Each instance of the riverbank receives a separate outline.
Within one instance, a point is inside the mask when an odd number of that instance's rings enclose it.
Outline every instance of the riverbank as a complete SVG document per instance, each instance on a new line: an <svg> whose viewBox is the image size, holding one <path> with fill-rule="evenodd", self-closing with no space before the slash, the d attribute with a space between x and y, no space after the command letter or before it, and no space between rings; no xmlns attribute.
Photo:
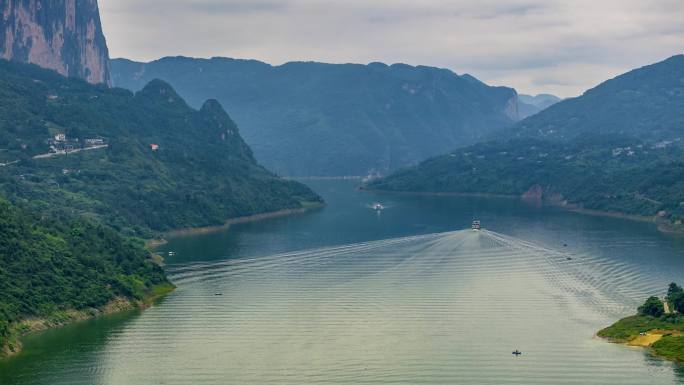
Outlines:
<svg viewBox="0 0 684 385"><path fill-rule="evenodd" d="M677 225L669 223L666 219L655 216L646 216L622 213L618 212L587 209L575 204L571 204L560 200L530 200L518 195L513 195L482 193L435 192L419 192L366 189L362 186L357 189L363 192L397 195L426 196L480 197L481 198L514 199L528 202L533 201L536 203L554 207L558 207L568 211L586 215L624 219L641 222L654 223L659 231L665 233L675 235L684 235L684 225Z"/></svg>
<svg viewBox="0 0 684 385"><path fill-rule="evenodd" d="M680 362L684 362L684 318L680 317L673 318L663 317L657 317L642 315L634 315L620 320L614 324L606 328L599 331L596 335L611 342L636 347L640 347L648 349L656 356L667 359Z"/></svg>
<svg viewBox="0 0 684 385"><path fill-rule="evenodd" d="M149 307L165 296L175 290L175 286L169 282L152 287L148 295L144 298L139 300L130 298L120 297L115 298L102 307L96 308L89 308L80 310L70 309L56 312L47 317L33 318L27 318L15 323L11 324L9 336L5 345L0 348L0 359L12 357L22 352L22 347L21 338L29 334L38 333L50 329L62 327L73 323L101 317L121 312L137 309L144 309Z"/></svg>
<svg viewBox="0 0 684 385"><path fill-rule="evenodd" d="M21 338L28 334L35 333L81 321L139 308L146 308L175 289L175 287L170 283L157 286L152 289L149 295L142 300L136 300L118 297L106 305L100 308L92 308L81 310L68 310L57 312L47 317L25 319L12 324L6 346L0 347L0 359L13 356L21 352ZM203 234L222 231L235 224L246 223L299 214L324 207L324 203L314 202L302 202L302 208L288 209L229 219L221 226L181 229L164 233L163 237L147 240L144 245L150 250L165 244L167 238L177 237L195 234ZM163 261L160 256L155 256L160 258L154 261L161 265Z"/></svg>
<svg viewBox="0 0 684 385"><path fill-rule="evenodd" d="M302 202L302 207L294 209L287 209L276 211L229 219L223 225L172 230L164 233L158 237L146 241L146 248L151 249L159 247L167 243L167 238L173 238L191 235L206 234L214 233L226 230L231 226L237 224L254 222L294 215L303 214L310 211L323 208L326 204L317 202Z"/></svg>

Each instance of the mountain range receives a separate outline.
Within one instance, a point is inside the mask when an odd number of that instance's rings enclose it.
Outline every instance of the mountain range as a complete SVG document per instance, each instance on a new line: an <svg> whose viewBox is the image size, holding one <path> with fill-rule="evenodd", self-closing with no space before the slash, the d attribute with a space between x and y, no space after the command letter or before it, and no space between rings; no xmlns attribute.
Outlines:
<svg viewBox="0 0 684 385"><path fill-rule="evenodd" d="M510 88L489 86L469 75L459 76L451 71L432 67L374 63L368 65L295 62L275 66L252 60L240 60L224 58L198 59L183 57L169 57L148 63L140 63L122 59L112 60L114 85L138 91L150 80L157 78L167 81L194 107L207 98L215 98L226 107L240 126L246 141L254 150L256 158L266 166L280 174L290 176L335 176L383 174L450 150L480 141L519 120L517 92Z"/></svg>
<svg viewBox="0 0 684 385"><path fill-rule="evenodd" d="M684 216L684 55L678 55L661 62L631 71L601 84L579 97L562 101L506 130L499 140L476 144L426 161L415 167L404 169L386 178L371 182L366 188L392 191L446 193L484 193L521 196L530 199L543 200L571 207L660 218L662 226L669 229L680 226Z"/></svg>

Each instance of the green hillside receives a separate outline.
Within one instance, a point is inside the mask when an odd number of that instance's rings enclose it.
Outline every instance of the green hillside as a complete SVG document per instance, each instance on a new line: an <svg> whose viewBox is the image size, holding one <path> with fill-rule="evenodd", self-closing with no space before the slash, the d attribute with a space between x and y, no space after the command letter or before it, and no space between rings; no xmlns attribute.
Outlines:
<svg viewBox="0 0 684 385"><path fill-rule="evenodd" d="M404 169L386 178L371 182L366 188L382 190L451 193L489 193L529 197L581 208L667 218L672 225L681 224L684 214L684 107L684 56L677 56L660 63L630 72L597 87L578 98L563 101L523 121L508 131L514 138L478 144L426 161L415 167Z"/></svg>
<svg viewBox="0 0 684 385"><path fill-rule="evenodd" d="M17 208L0 198L0 357L6 351L17 350L15 323L25 318L53 317L53 322L60 322L59 318L67 318L66 310L100 309L118 296L137 301L142 301L154 294L161 286L170 286L161 268L150 260L149 252L145 250L141 242L135 242L125 238L107 227L65 217L46 218ZM12 343L6 346L11 337Z"/></svg>
<svg viewBox="0 0 684 385"><path fill-rule="evenodd" d="M521 122L508 132L516 137L536 137L554 140L572 140L587 134L598 135L616 135L640 138L646 140L662 140L680 137L684 134L684 69L684 55L676 55L664 61L631 71L601 84L589 90L579 97L565 100Z"/></svg>
<svg viewBox="0 0 684 385"><path fill-rule="evenodd" d="M322 199L302 184L281 179L258 165L235 124L216 101L208 100L199 111L191 108L163 81L152 81L138 93L92 85L80 80L68 79L35 66L0 61L0 354L18 350L17 337L25 326L24 320L42 318L50 326L95 314L116 299L132 306L171 287L161 268L150 260L150 255L139 238L153 236L170 229L223 224L226 219L286 209L298 209Z"/></svg>
<svg viewBox="0 0 684 385"><path fill-rule="evenodd" d="M270 169L287 176L340 176L387 172L478 141L501 128L511 126L518 118L515 91L509 88L489 86L469 76L459 76L448 70L421 66L415 67L403 64L387 65L378 62L367 65L296 62L275 66L256 61L221 58L201 59L171 57L148 63L139 63L121 59L111 61L115 85L138 91L150 80L157 78L167 81L193 106L199 106L208 98L217 99L229 110L242 129L245 139L254 150L257 159Z"/></svg>
<svg viewBox="0 0 684 385"><path fill-rule="evenodd" d="M249 148L243 141L235 124L216 101L206 101L199 111L191 108L163 81L153 81L137 94L121 89L110 89L63 77L36 67L0 61L0 163L8 164L0 168L0 190L12 201L39 213L55 215L65 212L95 220L131 235L147 237L171 229L223 224L226 219L285 209L301 208L303 202L321 200L316 194L300 183L282 180L256 163ZM72 152L40 158L41 154L50 154L50 145L56 149L71 148ZM87 140L100 145L79 153ZM54 137L63 133L67 139L56 143Z"/></svg>

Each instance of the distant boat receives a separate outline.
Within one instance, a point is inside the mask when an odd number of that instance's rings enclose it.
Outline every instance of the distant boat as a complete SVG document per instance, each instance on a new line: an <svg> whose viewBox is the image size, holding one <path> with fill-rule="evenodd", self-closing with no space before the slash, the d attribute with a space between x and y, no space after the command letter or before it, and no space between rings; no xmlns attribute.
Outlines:
<svg viewBox="0 0 684 385"><path fill-rule="evenodd" d="M215 293L214 292L214 296L222 296L222 293L217 293L219 292Z"/></svg>
<svg viewBox="0 0 684 385"><path fill-rule="evenodd" d="M176 254L175 252L171 251L169 251L168 254L170 256L175 256Z"/></svg>
<svg viewBox="0 0 684 385"><path fill-rule="evenodd" d="M520 351L516 349L516 350L512 352L513 355L518 356L522 355L522 351L521 353Z"/></svg>
<svg viewBox="0 0 684 385"><path fill-rule="evenodd" d="M374 203L373 206L372 206L375 211L381 211L385 209L385 207L380 203Z"/></svg>
<svg viewBox="0 0 684 385"><path fill-rule="evenodd" d="M471 226L472 230L477 231L481 230L481 222L478 220L474 220Z"/></svg>

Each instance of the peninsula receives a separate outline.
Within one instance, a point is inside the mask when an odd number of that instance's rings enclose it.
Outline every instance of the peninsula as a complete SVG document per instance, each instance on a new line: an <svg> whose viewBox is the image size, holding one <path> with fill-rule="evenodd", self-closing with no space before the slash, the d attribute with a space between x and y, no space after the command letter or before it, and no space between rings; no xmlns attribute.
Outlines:
<svg viewBox="0 0 684 385"><path fill-rule="evenodd" d="M684 363L684 318L681 314L684 310L684 290L675 283L671 283L666 296L663 300L654 296L647 299L645 303L638 308L638 314L624 318L612 325L598 332L598 336L617 343L648 348L657 356Z"/></svg>

